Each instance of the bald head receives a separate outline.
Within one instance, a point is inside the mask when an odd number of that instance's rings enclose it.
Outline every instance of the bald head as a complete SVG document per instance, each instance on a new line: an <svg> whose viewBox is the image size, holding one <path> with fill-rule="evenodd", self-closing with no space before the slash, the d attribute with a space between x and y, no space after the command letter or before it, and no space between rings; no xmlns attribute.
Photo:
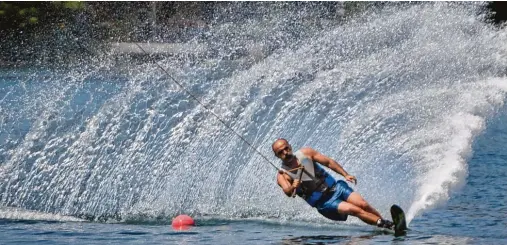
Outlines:
<svg viewBox="0 0 507 245"><path fill-rule="evenodd" d="M275 153L276 153L275 149L279 147L276 146L286 145L285 144L289 145L289 143L286 139L282 138L278 138L280 139L275 140L273 144L272 143L272 148Z"/></svg>
<svg viewBox="0 0 507 245"><path fill-rule="evenodd" d="M292 149L289 143L286 139L280 138L276 140L275 141L272 145L272 149L275 155L276 156L282 160L285 161L289 161L293 159Z"/></svg>

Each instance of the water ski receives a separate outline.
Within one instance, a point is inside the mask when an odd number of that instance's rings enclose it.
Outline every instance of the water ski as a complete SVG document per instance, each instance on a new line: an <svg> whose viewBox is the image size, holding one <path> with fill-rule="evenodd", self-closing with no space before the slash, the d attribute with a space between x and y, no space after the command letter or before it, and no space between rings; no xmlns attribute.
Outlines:
<svg viewBox="0 0 507 245"><path fill-rule="evenodd" d="M392 205L390 209L391 214L395 227L394 225L395 236L401 236L406 234L407 229L404 211L397 205Z"/></svg>

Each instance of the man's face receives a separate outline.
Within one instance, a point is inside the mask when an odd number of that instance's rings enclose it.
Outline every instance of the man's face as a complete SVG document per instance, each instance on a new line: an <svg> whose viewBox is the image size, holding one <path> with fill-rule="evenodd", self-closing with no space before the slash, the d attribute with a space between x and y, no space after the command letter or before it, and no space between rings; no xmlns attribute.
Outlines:
<svg viewBox="0 0 507 245"><path fill-rule="evenodd" d="M285 141L280 141L276 142L273 148L273 150L276 156L282 160L282 161L287 162L293 159L294 155L293 157L292 149L289 143Z"/></svg>

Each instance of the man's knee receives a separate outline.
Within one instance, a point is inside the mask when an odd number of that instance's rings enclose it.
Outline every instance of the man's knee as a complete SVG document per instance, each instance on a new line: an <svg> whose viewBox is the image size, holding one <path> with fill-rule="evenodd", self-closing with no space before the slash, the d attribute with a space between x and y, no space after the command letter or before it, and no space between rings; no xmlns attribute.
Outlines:
<svg viewBox="0 0 507 245"><path fill-rule="evenodd" d="M358 193L354 192L349 196L347 202L352 203L358 207L364 210L368 210L370 206Z"/></svg>
<svg viewBox="0 0 507 245"><path fill-rule="evenodd" d="M357 202L357 206L364 210L367 210L369 208L369 204L364 200L361 200Z"/></svg>
<svg viewBox="0 0 507 245"><path fill-rule="evenodd" d="M364 212L364 210L359 207L349 203L345 202L341 202L338 207L338 209L339 213L356 216L362 212Z"/></svg>

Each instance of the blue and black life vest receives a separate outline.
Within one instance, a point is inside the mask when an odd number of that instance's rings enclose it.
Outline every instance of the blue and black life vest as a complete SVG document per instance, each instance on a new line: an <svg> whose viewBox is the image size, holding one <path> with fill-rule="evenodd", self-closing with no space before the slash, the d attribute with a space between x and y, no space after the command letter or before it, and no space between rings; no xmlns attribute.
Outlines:
<svg viewBox="0 0 507 245"><path fill-rule="evenodd" d="M335 185L336 179L331 175L319 164L313 162L311 158L310 158L300 151L293 153L297 159L298 163L305 168L299 169L293 169L283 164L281 168L285 170L286 173L294 179L301 179L301 185L296 189L296 194L304 199L310 205L314 208L317 203L328 190Z"/></svg>

